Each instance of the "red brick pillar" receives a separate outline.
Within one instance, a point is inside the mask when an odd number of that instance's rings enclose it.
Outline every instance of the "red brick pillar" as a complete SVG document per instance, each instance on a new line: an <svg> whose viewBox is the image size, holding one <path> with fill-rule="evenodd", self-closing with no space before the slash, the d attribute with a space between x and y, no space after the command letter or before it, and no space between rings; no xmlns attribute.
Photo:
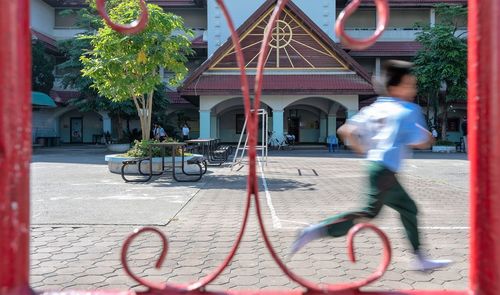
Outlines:
<svg viewBox="0 0 500 295"><path fill-rule="evenodd" d="M31 154L31 49L29 22L29 0L0 1L0 293L23 294L28 290L29 284L29 165Z"/></svg>
<svg viewBox="0 0 500 295"><path fill-rule="evenodd" d="M469 156L471 167L471 248L470 287L474 294L498 294L500 290L500 136L498 132L500 123L500 0L469 0L469 28L468 32L469 52L468 68L469 72L468 89L468 126Z"/></svg>

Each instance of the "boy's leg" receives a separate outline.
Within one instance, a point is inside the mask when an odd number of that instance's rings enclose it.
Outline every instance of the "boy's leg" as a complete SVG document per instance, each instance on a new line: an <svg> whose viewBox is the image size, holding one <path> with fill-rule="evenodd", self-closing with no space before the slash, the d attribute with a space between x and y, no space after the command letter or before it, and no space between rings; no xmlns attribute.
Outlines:
<svg viewBox="0 0 500 295"><path fill-rule="evenodd" d="M390 207L397 211L400 215L401 221L404 227L407 237L411 244L414 251L418 251L420 246L420 241L418 229L418 224L417 217L418 211L417 207L415 203L404 189L396 179L396 182L392 189L386 194L385 204Z"/></svg>
<svg viewBox="0 0 500 295"><path fill-rule="evenodd" d="M350 228L364 219L371 219L377 216L385 202L386 195L397 181L393 172L389 170L382 165L374 162L370 162L367 167L369 178L369 185L367 193L365 196L365 207L358 211L343 213L329 218L323 222L327 225L328 234L334 237L346 235Z"/></svg>
<svg viewBox="0 0 500 295"><path fill-rule="evenodd" d="M291 252L294 253L311 241L320 238L328 236L336 237L345 236L355 224L360 222L364 219L371 219L377 216L381 209L384 203L384 196L396 179L393 172L381 165L376 163L370 163L368 167L369 181L369 187L364 208L358 211L347 212L336 215L325 220L320 223L307 227L301 232L292 246Z"/></svg>
<svg viewBox="0 0 500 295"><path fill-rule="evenodd" d="M413 248L416 258L411 268L415 270L426 271L447 266L453 261L447 260L432 260L427 258L426 255L421 252L417 217L418 211L415 203L401 185L398 183L386 194L385 204L394 209L400 214L400 217L406 232L407 237Z"/></svg>

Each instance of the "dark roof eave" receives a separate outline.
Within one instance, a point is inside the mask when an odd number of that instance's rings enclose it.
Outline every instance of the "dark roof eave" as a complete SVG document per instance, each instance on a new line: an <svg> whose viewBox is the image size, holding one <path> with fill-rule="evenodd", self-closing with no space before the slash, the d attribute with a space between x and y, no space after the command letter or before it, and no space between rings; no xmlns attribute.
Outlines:
<svg viewBox="0 0 500 295"><path fill-rule="evenodd" d="M377 53L365 52L367 53L361 52L352 52L354 53L349 53L350 56L355 57L414 57L416 54L416 52L381 52Z"/></svg>
<svg viewBox="0 0 500 295"><path fill-rule="evenodd" d="M294 90L291 93L290 89L282 89L266 90L262 90L262 94L267 95L294 95L298 94L300 95L304 94L307 95L311 94L320 95L375 95L375 92L372 90L357 90L353 89L337 90L328 90L308 89ZM212 95L234 95L241 96L243 91L239 90L229 90L225 89L213 90L201 90L185 89L181 91L181 95L185 96L189 96Z"/></svg>
<svg viewBox="0 0 500 295"><path fill-rule="evenodd" d="M440 3L452 5L467 5L468 1L466 0L450 0L446 1L439 0L441 1L435 0L394 0L390 2L390 8L399 7L406 7L404 8L413 7L419 8L424 7L434 7L435 5ZM362 0L361 7L375 7L376 3L371 0Z"/></svg>

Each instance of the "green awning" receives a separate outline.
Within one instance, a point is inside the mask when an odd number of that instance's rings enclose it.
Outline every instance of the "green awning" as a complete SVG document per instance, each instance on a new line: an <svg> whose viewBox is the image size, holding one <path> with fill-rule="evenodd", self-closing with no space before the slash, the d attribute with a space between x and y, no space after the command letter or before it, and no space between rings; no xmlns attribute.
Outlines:
<svg viewBox="0 0 500 295"><path fill-rule="evenodd" d="M52 98L46 94L41 92L32 92L32 105L50 107L57 107L57 106Z"/></svg>

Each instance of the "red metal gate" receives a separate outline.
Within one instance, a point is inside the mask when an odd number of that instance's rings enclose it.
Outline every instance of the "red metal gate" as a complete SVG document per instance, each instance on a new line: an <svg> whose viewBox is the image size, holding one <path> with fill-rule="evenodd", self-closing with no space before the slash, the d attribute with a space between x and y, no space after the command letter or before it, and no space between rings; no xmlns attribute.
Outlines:
<svg viewBox="0 0 500 295"><path fill-rule="evenodd" d="M245 213L239 235L230 252L221 265L204 279L187 286L148 282L132 273L129 269L126 256L128 247L135 237L144 232L156 232L163 240L163 250L157 264L159 268L166 254L168 241L161 232L153 228L144 228L130 236L125 242L122 252L122 262L126 272L135 280L149 289L144 294L211 294L204 290L229 264L235 253L246 227L250 207L253 200L264 241L274 260L289 278L305 287L305 291L229 291L225 294L252 294L256 293L283 294L317 293L346 294L493 294L500 291L500 222L496 216L500 208L500 137L491 133L500 126L500 29L500 0L469 0L469 92L468 105L470 158L471 164L471 245L469 290L457 291L425 291L361 292L359 288L381 277L390 262L390 246L386 236L376 227L366 224L355 227L348 236L349 247L351 260L355 261L352 239L359 230L366 228L374 230L382 239L384 246L384 255L382 263L374 273L362 281L321 287L291 272L276 254L267 236L260 213L256 172L256 141L258 119L250 109L259 108L261 95L264 65L272 30L267 30L261 50L255 82L254 105L250 101L250 93L238 36L223 0L216 0L227 19L241 71L241 81L245 110L248 119L249 145L249 172ZM0 87L0 170L2 174L0 181L0 294L32 294L29 284L29 166L31 153L30 65L29 0L16 0L0 2ZM339 18L336 29L338 35L349 46L357 49L364 48L375 41L382 32L388 19L387 0L375 0L379 17L375 36L361 41L350 39L343 32L343 22L359 6L360 0L354 0ZM141 0L142 13L136 25L120 26L113 24L104 12L104 0L97 0L98 6L107 23L118 31L131 34L140 31L147 24L147 13L145 2ZM268 25L272 27L289 0L279 0ZM58 294L133 294L133 291L116 292L86 291L80 293L75 291Z"/></svg>

